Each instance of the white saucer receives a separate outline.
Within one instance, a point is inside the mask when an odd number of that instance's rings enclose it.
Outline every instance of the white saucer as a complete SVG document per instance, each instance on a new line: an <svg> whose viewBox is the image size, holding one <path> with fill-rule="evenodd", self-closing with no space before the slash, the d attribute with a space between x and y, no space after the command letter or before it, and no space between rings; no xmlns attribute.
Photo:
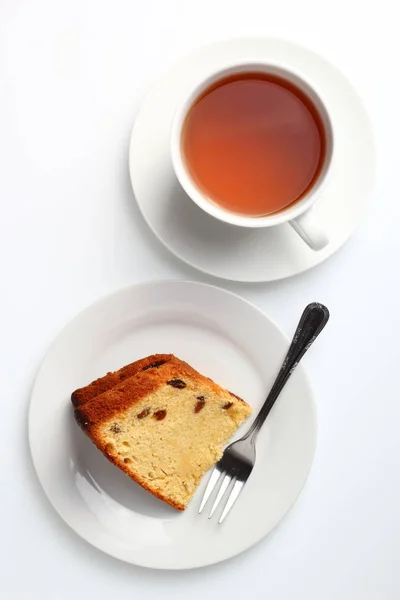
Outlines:
<svg viewBox="0 0 400 600"><path fill-rule="evenodd" d="M197 513L205 484L204 480L187 510L181 514L150 495L109 462L85 436L74 421L70 395L73 390L106 373L143 356L155 353L174 353L247 400L257 412L270 388L290 343L277 326L255 307L236 295L217 288L196 283L163 281L133 286L98 301L76 317L60 334L51 347L39 371L32 395L29 418L30 447L36 472L45 492L55 509L71 528L94 546L113 556L131 563L153 568L178 569L198 567L221 561L242 552L263 538L282 518L296 499L306 479L313 459L316 439L316 415L312 392L303 367L298 367L280 396L261 432L257 442L257 462L249 481L225 522L221 525Z"/></svg>
<svg viewBox="0 0 400 600"><path fill-rule="evenodd" d="M322 262L344 244L363 218L366 211L374 180L375 156L370 122L360 99L347 79L325 59L302 47L288 42L270 39L244 39L223 42L208 46L182 60L163 77L147 96L136 119L131 138L130 155L130 171L133 190L141 212L153 232L168 249L188 264L202 271L221 278L246 282L273 281L300 273ZM317 85L331 115L335 132L335 163L330 184L315 205L315 213L323 223L330 240L329 246L319 252L311 251L287 224L266 229L248 230L223 224L203 212L187 197L177 181L172 168L169 145L170 127L177 104L187 91L211 69L216 70L235 60L252 60L256 56L258 60L283 60L302 72L307 72Z"/></svg>

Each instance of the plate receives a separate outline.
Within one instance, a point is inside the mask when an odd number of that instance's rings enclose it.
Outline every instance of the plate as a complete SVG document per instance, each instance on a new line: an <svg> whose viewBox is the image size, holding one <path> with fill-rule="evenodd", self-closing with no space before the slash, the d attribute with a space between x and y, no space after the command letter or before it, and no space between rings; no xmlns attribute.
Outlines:
<svg viewBox="0 0 400 600"><path fill-rule="evenodd" d="M272 384L288 347L288 339L273 322L253 305L233 294L215 287L196 283L163 281L133 286L101 299L78 315L59 335L51 347L40 369L32 394L29 418L29 436L33 463L42 486L53 507L74 531L94 546L117 558L141 566L166 569L194 568L218 562L244 551L269 533L293 504L305 481L313 459L316 440L316 416L313 395L305 372L301 364L296 370L273 409L258 438L256 465L248 482L226 521L220 525L206 514L198 515L198 509L206 481L205 476L186 512L178 512L146 492L108 461L75 424L70 401L71 391L110 371L149 354L171 352L247 400L257 412ZM237 433L237 438L245 431L247 424Z"/></svg>
<svg viewBox="0 0 400 600"><path fill-rule="evenodd" d="M130 148L130 173L134 194L143 217L159 240L175 255L188 264L206 273L225 279L246 282L272 281L295 275L321 263L339 249L348 239L364 217L373 186L375 169L375 153L370 122L360 98L344 75L322 57L296 44L280 40L256 39L231 40L207 46L183 59L161 78L146 98L138 114L132 132ZM324 227L330 241L327 247L317 252L310 250L288 224L262 229L249 229L227 225L206 214L189 199L179 184L174 173L170 156L170 131L172 119L178 104L193 86L212 70L217 70L235 61L253 61L255 56L260 61L282 62L292 65L293 70L309 75L310 80L314 82L330 113L335 133L335 158L329 183L314 206L314 214Z"/></svg>

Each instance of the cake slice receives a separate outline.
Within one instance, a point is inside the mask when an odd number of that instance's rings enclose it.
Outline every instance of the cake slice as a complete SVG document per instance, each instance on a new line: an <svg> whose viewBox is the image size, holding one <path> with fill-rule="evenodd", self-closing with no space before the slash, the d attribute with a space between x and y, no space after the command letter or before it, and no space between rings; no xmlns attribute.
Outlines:
<svg viewBox="0 0 400 600"><path fill-rule="evenodd" d="M75 407L75 416L78 423L107 458L143 487L157 497L179 510L184 510L191 499L204 473L220 459L225 445L238 428L252 412L247 403L196 371L186 363L171 355L156 355L137 362L141 368L129 367L134 374L98 395ZM155 356L164 356L162 360L154 360ZM76 391L73 395L76 403Z"/></svg>

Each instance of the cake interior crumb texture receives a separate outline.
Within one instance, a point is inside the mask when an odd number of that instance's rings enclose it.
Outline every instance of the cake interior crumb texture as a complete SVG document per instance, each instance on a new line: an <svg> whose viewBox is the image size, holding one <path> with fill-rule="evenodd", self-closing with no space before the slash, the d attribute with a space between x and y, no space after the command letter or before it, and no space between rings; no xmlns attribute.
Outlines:
<svg viewBox="0 0 400 600"><path fill-rule="evenodd" d="M186 509L204 473L221 458L224 446L251 412L250 405L201 375L174 356L171 363L138 374L75 410L78 421L102 452L128 475L154 495L180 510Z"/></svg>

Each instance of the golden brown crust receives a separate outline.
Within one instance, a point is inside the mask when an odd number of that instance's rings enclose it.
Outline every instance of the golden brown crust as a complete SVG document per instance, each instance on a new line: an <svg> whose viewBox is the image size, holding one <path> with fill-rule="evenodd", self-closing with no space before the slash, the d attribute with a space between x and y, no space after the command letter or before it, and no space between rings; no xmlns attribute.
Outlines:
<svg viewBox="0 0 400 600"><path fill-rule="evenodd" d="M141 400L169 382L180 381L186 376L190 380L200 383L205 383L217 393L226 391L210 379L205 377L183 361L172 355L170 359L156 369L150 369L137 372L135 376L129 378L96 397L75 408L75 417L80 426L92 436L92 432L96 425L100 424L125 411Z"/></svg>
<svg viewBox="0 0 400 600"><path fill-rule="evenodd" d="M94 381L85 387L75 390L71 396L71 400L74 406L80 406L84 404L88 401L116 386L126 379L135 375L143 369L150 369L154 364L154 368L160 366L164 363L170 361L174 356L170 354L155 354L139 360L127 365L115 372L110 372L106 375Z"/></svg>

